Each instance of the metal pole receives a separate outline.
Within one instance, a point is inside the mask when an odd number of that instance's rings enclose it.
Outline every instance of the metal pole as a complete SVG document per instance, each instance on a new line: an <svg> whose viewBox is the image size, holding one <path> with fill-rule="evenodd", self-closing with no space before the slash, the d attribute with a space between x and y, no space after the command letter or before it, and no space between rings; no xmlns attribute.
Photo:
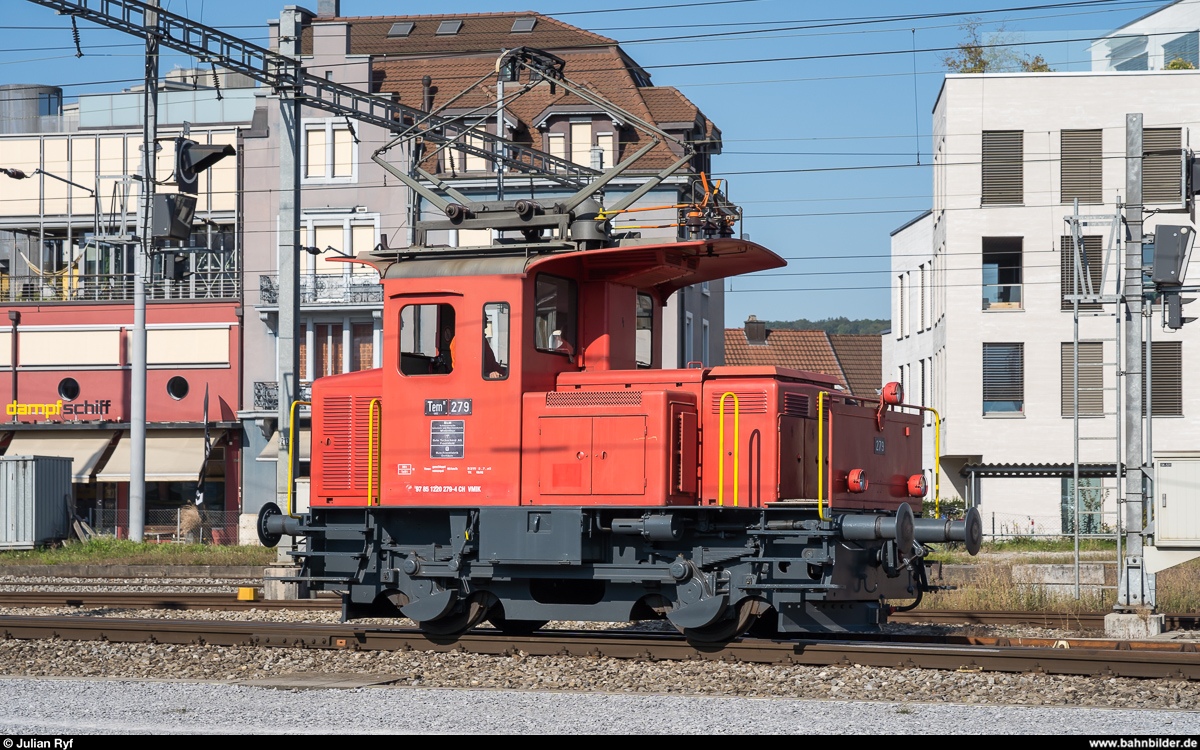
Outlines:
<svg viewBox="0 0 1200 750"><path fill-rule="evenodd" d="M146 29L145 78L140 215L139 237L141 246L129 245L134 254L134 324L131 332L130 351L131 355L130 432L129 537L136 542L143 542L145 519L146 388L147 353L146 348L146 301L145 278L149 259L153 250L152 221L157 146L156 137L157 122L158 40L156 29L158 22L157 12L146 11ZM148 5L156 8L159 0L149 0Z"/></svg>
<svg viewBox="0 0 1200 750"><path fill-rule="evenodd" d="M279 201L277 259L278 275L278 325L277 329L278 411L277 505L286 512L290 480L288 443L292 403L300 398L299 381L299 350L296 339L299 318L300 248L300 152L302 132L300 128L300 106L296 91L281 88L279 95ZM295 61L293 71L299 75L299 44L306 13L297 6L287 6L281 14L279 29L279 53ZM280 544L281 560L287 560L282 555L290 545Z"/></svg>
<svg viewBox="0 0 1200 750"><path fill-rule="evenodd" d="M1145 317L1146 322L1145 351L1145 420L1144 425L1145 453L1144 462L1147 469L1147 475L1145 481L1147 502L1146 507L1146 515L1152 522L1154 490L1153 425L1153 371L1152 364L1153 354L1152 350L1153 340L1154 303L1150 302Z"/></svg>
<svg viewBox="0 0 1200 750"><path fill-rule="evenodd" d="M1073 205L1073 217L1071 226L1073 261L1073 347L1073 474L1072 486L1075 598L1080 599L1079 500L1079 326L1079 296L1081 292L1080 278L1082 273L1078 226L1079 218L1079 200L1075 197Z"/></svg>
<svg viewBox="0 0 1200 750"><path fill-rule="evenodd" d="M1126 549L1122 562L1117 608L1136 609L1154 606L1152 585L1142 565L1144 504L1144 461L1142 412L1143 336L1142 241L1143 229L1142 180L1143 154L1143 117L1139 113L1126 115L1126 222L1131 239L1127 242L1125 258L1124 300L1126 307L1124 352L1125 388L1124 401L1125 459Z"/></svg>
<svg viewBox="0 0 1200 750"><path fill-rule="evenodd" d="M503 154L503 145L500 139L505 138L504 125L504 83L503 78L504 74L503 70L497 73L497 96L496 129L497 140L495 144L495 151L498 157L495 162L495 166L497 174L497 201L504 201L503 166L501 157Z"/></svg>

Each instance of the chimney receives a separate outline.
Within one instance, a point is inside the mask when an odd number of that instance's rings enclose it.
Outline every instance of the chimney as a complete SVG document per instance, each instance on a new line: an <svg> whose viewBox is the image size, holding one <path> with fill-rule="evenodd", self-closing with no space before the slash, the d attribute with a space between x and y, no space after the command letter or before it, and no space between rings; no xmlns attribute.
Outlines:
<svg viewBox="0 0 1200 750"><path fill-rule="evenodd" d="M422 77L423 95L423 104L426 112L433 112L433 103L432 80L430 76L427 75Z"/></svg>
<svg viewBox="0 0 1200 750"><path fill-rule="evenodd" d="M318 0L318 4L317 17L323 18L340 17L340 0Z"/></svg>
<svg viewBox="0 0 1200 750"><path fill-rule="evenodd" d="M764 322L758 321L755 315L750 315L745 323L744 332L749 345L767 345L767 330Z"/></svg>

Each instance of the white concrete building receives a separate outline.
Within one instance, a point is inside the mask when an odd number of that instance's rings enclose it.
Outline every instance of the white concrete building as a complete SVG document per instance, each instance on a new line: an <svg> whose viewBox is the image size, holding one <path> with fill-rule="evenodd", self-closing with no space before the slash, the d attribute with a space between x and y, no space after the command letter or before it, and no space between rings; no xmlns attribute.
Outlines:
<svg viewBox="0 0 1200 750"><path fill-rule="evenodd" d="M883 380L903 380L909 401L934 406L942 415L942 495L966 497L967 486L959 470L966 464L1071 464L1073 451L1072 313L1063 296L1073 292L1068 216L1077 197L1084 215L1113 214L1125 188L1125 114L1145 115L1144 200L1147 210L1145 231L1152 234L1157 224L1194 224L1194 213L1182 212L1181 159L1193 133L1200 135L1200 73L1188 71L1098 72L1072 73L955 74L946 77L933 111L933 210L898 229L892 236L892 331L884 335ZM1200 393L1183 387L1185 375L1200 372L1200 322L1173 333L1155 325L1153 357L1154 447L1156 451L1200 449ZM994 511L1000 531L1015 530L1055 533L1071 529L1066 480L1056 478L984 479L978 489L987 532ZM1106 316L1081 318L1081 386L1116 386L1115 318ZM1110 438L1116 434L1116 391L1080 393L1080 434L1087 438ZM1082 440L1081 462L1113 463L1119 450L1113 439ZM1092 277L1099 282L1105 238L1097 228L1087 228L1085 244ZM1104 292L1114 293L1115 272L1110 267ZM1200 279L1194 264L1187 283Z"/></svg>
<svg viewBox="0 0 1200 750"><path fill-rule="evenodd" d="M1093 71L1137 71L1162 70L1175 60L1181 60L1200 70L1200 4L1192 0L1178 0L1116 29L1089 46Z"/></svg>

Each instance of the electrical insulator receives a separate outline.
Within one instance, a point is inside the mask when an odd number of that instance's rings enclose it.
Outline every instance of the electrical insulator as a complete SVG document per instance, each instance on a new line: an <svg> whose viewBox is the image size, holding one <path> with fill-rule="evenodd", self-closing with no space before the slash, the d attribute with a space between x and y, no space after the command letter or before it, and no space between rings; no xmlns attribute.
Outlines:
<svg viewBox="0 0 1200 750"><path fill-rule="evenodd" d="M861 493L866 491L868 487L868 480L865 471L861 469L855 469L850 471L847 480L848 491L855 493Z"/></svg>

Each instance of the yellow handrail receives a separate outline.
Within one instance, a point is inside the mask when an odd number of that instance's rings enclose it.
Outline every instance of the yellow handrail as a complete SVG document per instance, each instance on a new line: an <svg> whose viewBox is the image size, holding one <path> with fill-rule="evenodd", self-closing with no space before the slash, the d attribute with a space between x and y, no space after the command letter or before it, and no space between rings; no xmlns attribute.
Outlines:
<svg viewBox="0 0 1200 750"><path fill-rule="evenodd" d="M724 477L724 461L725 457L724 442L724 407L726 398L732 396L734 401L735 432L734 441L735 446L734 455L734 507L738 507L738 500L740 437L740 403L736 394L732 392L726 392L721 397L719 404L719 418L720 422L719 437L719 473L718 504L723 506Z"/></svg>
<svg viewBox="0 0 1200 750"><path fill-rule="evenodd" d="M824 513L824 440L824 405L825 397L829 396L829 392L821 391L818 398L818 432L817 436L818 444L818 511L820 520L828 520ZM832 487L830 487L830 510L832 506Z"/></svg>
<svg viewBox="0 0 1200 750"><path fill-rule="evenodd" d="M935 418L935 465L934 469L935 479L935 518L940 518L940 416L936 410L931 407L921 407L925 410L933 413Z"/></svg>
<svg viewBox="0 0 1200 750"><path fill-rule="evenodd" d="M296 426L296 410L299 405L307 405L311 406L311 402L297 400L292 403L289 433L288 456L288 469L287 500L287 513L289 517L296 518L300 518L293 513L293 493L294 487L293 468L295 464L294 457Z"/></svg>
<svg viewBox="0 0 1200 750"><path fill-rule="evenodd" d="M380 415L381 413L381 399L375 398L369 402L368 427L368 447L367 456L368 472L367 495L367 505L380 504L376 501L373 501L372 491L373 481L373 454L374 432L374 417L376 404L380 404Z"/></svg>

